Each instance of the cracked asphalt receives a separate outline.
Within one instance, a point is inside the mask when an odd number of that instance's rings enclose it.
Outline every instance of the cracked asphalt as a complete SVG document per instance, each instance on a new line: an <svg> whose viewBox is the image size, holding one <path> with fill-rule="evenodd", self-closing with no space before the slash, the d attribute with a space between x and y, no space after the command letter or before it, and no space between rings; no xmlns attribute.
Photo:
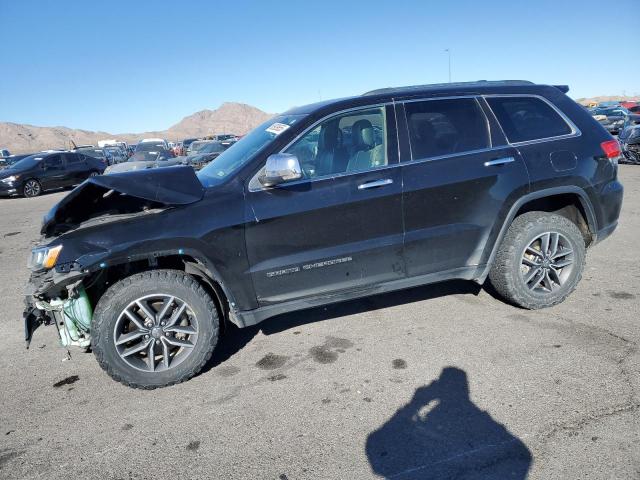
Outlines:
<svg viewBox="0 0 640 480"><path fill-rule="evenodd" d="M229 331L206 371L185 384L154 391L131 390L111 380L98 366L92 355L74 351L67 361L52 327L38 329L30 350L24 350L21 316L27 252L37 239L41 216L66 193L48 194L36 199L0 199L0 383L0 478L31 479L83 478L90 479L200 478L233 479L365 479L369 478L622 479L640 478L639 360L640 276L637 247L640 230L640 167L620 166L626 193L620 226L611 238L589 251L584 278L574 294L562 305L543 311L527 311L508 306L472 283L450 282L277 317L255 328Z"/></svg>

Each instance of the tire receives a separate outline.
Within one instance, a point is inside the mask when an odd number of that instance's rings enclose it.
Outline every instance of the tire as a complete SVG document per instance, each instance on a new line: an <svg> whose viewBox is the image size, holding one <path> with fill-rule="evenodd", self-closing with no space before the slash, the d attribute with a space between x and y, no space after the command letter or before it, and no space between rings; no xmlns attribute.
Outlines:
<svg viewBox="0 0 640 480"><path fill-rule="evenodd" d="M23 196L29 198L37 197L42 193L42 189L41 185L39 181L35 179L28 179L23 186Z"/></svg>
<svg viewBox="0 0 640 480"><path fill-rule="evenodd" d="M218 310L212 298L195 279L179 270L154 270L133 275L116 283L105 292L96 306L92 322L92 349L101 367L115 380L132 388L151 389L168 386L188 380L199 372L209 360L218 341L219 323ZM142 309L136 303L136 299L145 304L151 314L159 317L154 325L149 315L145 316ZM179 317L179 321L172 325L173 316ZM137 322L133 323L129 314L133 314ZM159 325L162 318L167 320L162 322L163 328ZM184 334L185 330L197 332ZM150 348L154 357L148 354ZM131 337L136 337L129 341L124 341ZM137 349L135 354L128 353ZM165 356L165 351L171 352Z"/></svg>
<svg viewBox="0 0 640 480"><path fill-rule="evenodd" d="M517 217L510 226L498 249L495 259L489 274L489 280L497 292L506 300L518 306L528 309L539 309L553 306L563 302L576 287L582 276L586 255L585 241L581 232L573 222L562 216L545 212L528 212ZM549 247L545 256L542 252L545 240ZM548 255L553 252L553 246L555 237L555 255Z"/></svg>

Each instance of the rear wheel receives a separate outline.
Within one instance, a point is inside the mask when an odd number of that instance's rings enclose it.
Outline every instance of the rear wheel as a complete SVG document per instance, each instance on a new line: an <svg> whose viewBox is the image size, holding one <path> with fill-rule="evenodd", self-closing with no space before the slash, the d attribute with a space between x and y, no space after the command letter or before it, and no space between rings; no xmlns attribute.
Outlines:
<svg viewBox="0 0 640 480"><path fill-rule="evenodd" d="M40 195L42 191L41 184L35 179L29 179L24 183L23 190L23 195L26 197L36 197Z"/></svg>
<svg viewBox="0 0 640 480"><path fill-rule="evenodd" d="M516 218L511 225L499 248L489 276L490 281L499 294L509 301L519 306L530 309L537 309L552 306L562 302L575 289L581 278L584 267L586 251L585 244L582 234L576 225L565 217L544 212L528 212Z"/></svg>
<svg viewBox="0 0 640 480"><path fill-rule="evenodd" d="M96 306L92 330L92 348L101 366L112 378L131 387L149 389L171 385L188 379L199 372L210 358L218 338L219 324L218 311L211 297L196 280L183 272L175 270L157 270L137 274L120 281L107 290Z"/></svg>

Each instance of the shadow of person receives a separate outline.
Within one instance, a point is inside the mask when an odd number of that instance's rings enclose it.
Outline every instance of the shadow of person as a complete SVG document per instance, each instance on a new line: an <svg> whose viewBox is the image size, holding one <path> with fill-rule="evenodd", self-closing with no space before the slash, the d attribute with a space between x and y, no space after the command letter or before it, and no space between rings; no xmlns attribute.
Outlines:
<svg viewBox="0 0 640 480"><path fill-rule="evenodd" d="M531 454L523 442L512 434L486 412L475 406L470 398L466 372L454 367L447 367L442 370L440 377L428 385L418 388L410 402L401 408L383 425L368 436L366 443L366 453L372 469L377 474L389 479L438 479L442 478L505 479L525 479L532 460Z"/></svg>

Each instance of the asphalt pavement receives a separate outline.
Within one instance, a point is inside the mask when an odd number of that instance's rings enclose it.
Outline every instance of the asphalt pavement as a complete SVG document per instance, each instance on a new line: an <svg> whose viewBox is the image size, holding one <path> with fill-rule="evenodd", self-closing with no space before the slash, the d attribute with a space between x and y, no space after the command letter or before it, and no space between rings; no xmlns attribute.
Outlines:
<svg viewBox="0 0 640 480"><path fill-rule="evenodd" d="M640 479L640 353L640 265L637 246L640 235L640 166L621 166L621 177L626 189L620 226L611 238L589 250L585 274L575 293L562 305L542 311L527 311L504 304L485 289L468 282L449 282L276 317L254 328L229 331L205 371L185 384L153 391L133 390L111 380L99 367L92 354L73 351L69 361L52 327L38 329L30 350L24 348L22 322L22 290L28 275L26 260L30 247L37 241L41 216L67 192L47 194L35 199L0 199L0 479L122 479L177 478L298 480L303 479L433 478L556 479Z"/></svg>

